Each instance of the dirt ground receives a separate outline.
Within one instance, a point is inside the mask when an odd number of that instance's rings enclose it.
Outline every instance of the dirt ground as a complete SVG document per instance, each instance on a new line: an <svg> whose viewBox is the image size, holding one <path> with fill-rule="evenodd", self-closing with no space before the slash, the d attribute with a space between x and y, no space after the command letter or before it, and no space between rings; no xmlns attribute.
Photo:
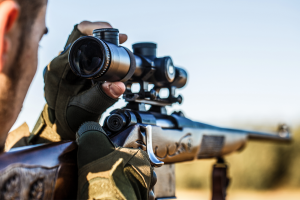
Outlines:
<svg viewBox="0 0 300 200"><path fill-rule="evenodd" d="M229 191L226 200L300 200L300 189L298 190L286 190L264 191ZM211 199L211 195L209 190L177 190L176 192L177 200L209 200Z"/></svg>

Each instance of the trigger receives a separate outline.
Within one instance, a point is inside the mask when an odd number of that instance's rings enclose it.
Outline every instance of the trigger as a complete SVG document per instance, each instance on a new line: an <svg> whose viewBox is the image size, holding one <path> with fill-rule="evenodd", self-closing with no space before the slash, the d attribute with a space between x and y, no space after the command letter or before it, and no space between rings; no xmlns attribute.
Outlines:
<svg viewBox="0 0 300 200"><path fill-rule="evenodd" d="M150 159L151 165L156 167L160 167L165 163L162 161L158 160L153 151L152 140L152 126L150 125L146 125L148 126L143 126L141 127L145 128L146 138L146 145L147 153Z"/></svg>

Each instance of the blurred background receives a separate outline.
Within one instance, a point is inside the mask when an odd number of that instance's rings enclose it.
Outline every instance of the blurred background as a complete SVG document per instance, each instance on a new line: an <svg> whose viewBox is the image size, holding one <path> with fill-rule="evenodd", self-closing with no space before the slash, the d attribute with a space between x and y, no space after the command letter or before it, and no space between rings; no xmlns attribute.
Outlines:
<svg viewBox="0 0 300 200"><path fill-rule="evenodd" d="M293 190L300 187L300 112L300 92L298 88L300 84L300 36L300 1L294 0L256 0L248 1L230 0L226 1L218 0L213 1L185 0L154 0L150 1L124 0L105 1L97 0L71 0L57 1L49 0L46 21L49 32L40 42L38 70L25 101L21 114L12 129L16 128L25 121L32 129L45 103L43 92L43 84L42 72L44 68L63 48L69 34L72 30L74 25L84 20L95 21L108 21L121 32L128 34L128 41L123 45L131 49L132 44L138 42L156 42L158 46L158 56L172 56L175 65L185 68L188 72L188 85L177 92L184 97L183 103L167 109L170 114L173 110L181 110L191 119L220 126L268 131L275 131L279 123L286 123L290 126L295 139L293 145L278 145L274 144L250 142L243 152L230 155L226 158L230 165L230 175L232 179L229 194L235 194L235 191L241 191L244 196L249 191L271 190L271 194L278 190L282 191ZM213 159L180 164L176 165L177 181L177 188L181 191L202 191L209 196L210 176ZM124 106L125 102L121 99L110 110ZM232 200L236 197L228 195ZM300 193L294 194L300 198Z"/></svg>

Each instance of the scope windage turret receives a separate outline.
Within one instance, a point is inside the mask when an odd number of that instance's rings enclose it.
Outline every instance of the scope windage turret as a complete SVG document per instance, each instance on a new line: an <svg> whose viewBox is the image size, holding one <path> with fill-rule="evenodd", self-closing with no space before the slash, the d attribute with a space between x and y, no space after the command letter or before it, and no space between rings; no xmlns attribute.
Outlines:
<svg viewBox="0 0 300 200"><path fill-rule="evenodd" d="M129 80L138 82L142 80L150 82L159 87L164 87L173 86L180 88L186 84L187 78L187 74L185 70L174 66L171 57L156 58L156 43L138 43L133 45L133 53L125 47L119 46L119 33L118 29L97 29L93 31L93 36L85 36L76 40L71 47L69 54L69 61L72 71L77 75L84 78L92 79L98 81L120 81L125 82Z"/></svg>

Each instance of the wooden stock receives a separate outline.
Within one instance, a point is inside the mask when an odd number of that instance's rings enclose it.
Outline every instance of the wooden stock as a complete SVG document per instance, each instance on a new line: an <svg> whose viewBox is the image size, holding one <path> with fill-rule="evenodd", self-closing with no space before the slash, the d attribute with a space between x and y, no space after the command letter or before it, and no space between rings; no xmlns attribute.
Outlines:
<svg viewBox="0 0 300 200"><path fill-rule="evenodd" d="M55 171L54 176L45 176L44 180L45 179L51 179L54 185L53 189L51 190L51 195L53 199L76 199L77 191L77 146L76 142L66 141L48 144L31 146L12 149L11 151L0 154L0 176L4 176L8 172L13 171L14 166L18 166L17 167L19 171L31 169L33 171L38 169L40 173L43 169L45 172L50 170ZM27 173L22 173L27 177L24 178L28 179L33 178ZM0 192L2 193L8 191L2 191L5 187L5 183L2 183L2 188ZM43 191L45 193L50 191L48 188L44 188ZM19 187L29 187L31 186L22 185ZM5 176L8 181L10 177ZM15 176L12 172L11 176ZM47 194L43 194L44 198Z"/></svg>

